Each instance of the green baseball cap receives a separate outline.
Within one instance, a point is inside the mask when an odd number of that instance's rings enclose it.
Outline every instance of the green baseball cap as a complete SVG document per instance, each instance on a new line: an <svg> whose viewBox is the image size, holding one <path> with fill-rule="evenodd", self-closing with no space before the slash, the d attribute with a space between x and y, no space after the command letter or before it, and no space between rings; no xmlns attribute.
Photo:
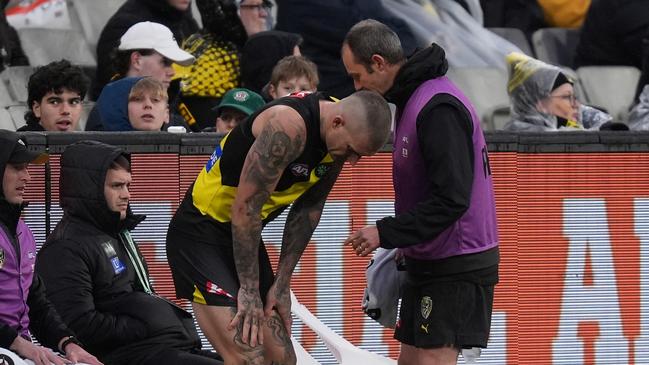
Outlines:
<svg viewBox="0 0 649 365"><path fill-rule="evenodd" d="M213 109L219 113L223 107L230 107L239 110L249 116L266 104L260 95L246 88L235 88L228 91L223 97L218 106Z"/></svg>

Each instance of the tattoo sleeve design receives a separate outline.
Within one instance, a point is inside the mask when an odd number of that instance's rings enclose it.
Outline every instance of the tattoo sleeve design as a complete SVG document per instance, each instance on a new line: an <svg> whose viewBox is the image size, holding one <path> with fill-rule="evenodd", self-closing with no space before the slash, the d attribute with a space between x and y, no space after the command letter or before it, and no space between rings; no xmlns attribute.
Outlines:
<svg viewBox="0 0 649 365"><path fill-rule="evenodd" d="M344 160L336 161L331 169L313 186L302 195L293 205L288 215L284 230L283 239L277 275L277 279L278 290L283 293L285 290L287 296L290 283L290 279L294 269L308 244L313 233L319 222L326 199L334 184L344 164Z"/></svg>
<svg viewBox="0 0 649 365"><path fill-rule="evenodd" d="M263 206L268 199L287 165L302 153L304 142L302 136L304 127L291 127L292 131L287 131L281 123L273 123L273 119L280 117L276 114L270 115L270 119L255 141L249 152L241 174L238 194L248 194L241 197L243 199L233 211L232 227L234 244L233 248L236 268L240 282L241 288L258 288L259 271L258 264L258 251L262 228L261 211Z"/></svg>

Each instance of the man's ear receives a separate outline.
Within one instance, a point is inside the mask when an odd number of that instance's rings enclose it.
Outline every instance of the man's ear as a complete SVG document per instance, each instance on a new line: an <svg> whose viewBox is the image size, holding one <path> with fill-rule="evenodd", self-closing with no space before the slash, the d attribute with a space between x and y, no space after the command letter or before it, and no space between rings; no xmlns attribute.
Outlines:
<svg viewBox="0 0 649 365"><path fill-rule="evenodd" d="M384 57L378 54L373 54L371 58L372 62L375 66L378 71L384 71L387 67L387 62Z"/></svg>
<svg viewBox="0 0 649 365"><path fill-rule="evenodd" d="M345 121L343 116L341 115L335 115L332 121L332 128L334 129L345 126Z"/></svg>
<svg viewBox="0 0 649 365"><path fill-rule="evenodd" d="M132 67L137 71L141 71L141 62L142 56L139 52L135 51L130 54L130 67Z"/></svg>
<svg viewBox="0 0 649 365"><path fill-rule="evenodd" d="M31 107L33 113L36 118L40 119L41 117L41 107L40 102L36 101L33 101L33 103Z"/></svg>

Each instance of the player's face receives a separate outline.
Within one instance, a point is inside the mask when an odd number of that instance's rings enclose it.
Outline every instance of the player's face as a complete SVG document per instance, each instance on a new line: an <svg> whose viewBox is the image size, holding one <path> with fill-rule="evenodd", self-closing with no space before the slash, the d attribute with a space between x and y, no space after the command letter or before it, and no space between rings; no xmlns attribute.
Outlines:
<svg viewBox="0 0 649 365"><path fill-rule="evenodd" d="M364 156L373 154L376 151L371 151L366 147L367 141L366 133L356 133L350 130L348 125L342 124L337 124L334 120L333 127L326 137L326 142L329 154L336 159L343 159L348 162L353 166Z"/></svg>
<svg viewBox="0 0 649 365"><path fill-rule="evenodd" d="M131 174L126 170L122 168L114 169L110 168L107 172L104 188L104 192L108 207L111 211L120 213L120 218L121 220L125 219L130 198L130 194Z"/></svg>
<svg viewBox="0 0 649 365"><path fill-rule="evenodd" d="M355 90L362 90L362 89L375 91L382 95L387 92L391 85L390 76L383 72L379 72L375 64L371 64L371 70L368 70L364 65L357 63L351 50L346 43L342 49L342 60L349 76L353 79Z"/></svg>
<svg viewBox="0 0 649 365"><path fill-rule="evenodd" d="M6 200L11 204L22 204L25 197L23 197L26 186L30 179L27 162L22 164L6 164L3 179L3 193Z"/></svg>

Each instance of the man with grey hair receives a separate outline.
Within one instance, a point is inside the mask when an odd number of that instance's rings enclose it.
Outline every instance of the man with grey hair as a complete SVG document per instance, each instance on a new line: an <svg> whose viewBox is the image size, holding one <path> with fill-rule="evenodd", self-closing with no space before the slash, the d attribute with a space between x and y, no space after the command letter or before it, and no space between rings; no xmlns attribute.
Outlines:
<svg viewBox="0 0 649 365"><path fill-rule="evenodd" d="M318 223L327 197L346 161L353 165L363 156L374 155L385 143L390 131L391 114L386 101L377 93L370 91L359 91L337 102L325 99L319 94L297 93L271 102L234 128L221 142L187 193L171 222L167 236L167 254L178 297L190 300L200 326L210 342L223 357L226 364L295 364L296 360L290 337L291 321L290 283L292 274ZM277 271L273 272L265 247L261 242L261 228L275 218L290 204Z"/></svg>
<svg viewBox="0 0 649 365"><path fill-rule="evenodd" d="M396 34L384 24L373 20L358 22L348 33L342 47L342 60L357 89L367 89L377 91L396 104L398 118L396 122L393 155L393 178L395 193L395 217L386 217L352 234L345 243L352 246L358 256L366 256L379 247L390 249L398 248L403 254L409 279L404 286L399 319L394 337L402 343L399 364L456 364L459 351L464 348L486 347L489 334L495 284L498 280L499 253L493 189L486 144L479 120L471 103L445 75L448 67L444 52L436 43L416 53L406 61Z"/></svg>

